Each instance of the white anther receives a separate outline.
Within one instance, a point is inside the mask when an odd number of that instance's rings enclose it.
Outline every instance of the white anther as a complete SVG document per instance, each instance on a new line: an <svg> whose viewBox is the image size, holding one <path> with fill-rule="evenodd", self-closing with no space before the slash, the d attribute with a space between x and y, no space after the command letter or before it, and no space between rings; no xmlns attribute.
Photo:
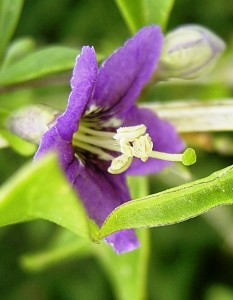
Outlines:
<svg viewBox="0 0 233 300"><path fill-rule="evenodd" d="M120 149L121 153L122 153L130 157L133 157L133 149L129 142L125 139L123 138L119 141L120 147Z"/></svg>
<svg viewBox="0 0 233 300"><path fill-rule="evenodd" d="M109 168L108 167L108 172L112 174L119 174L123 172L128 169L132 162L133 158L128 156L124 154L121 155L113 159L111 164Z"/></svg>
<svg viewBox="0 0 233 300"><path fill-rule="evenodd" d="M145 134L147 135L141 136L134 141L133 144L133 156L134 156L141 159L143 162L147 161L148 158L153 148L153 143L149 134Z"/></svg>
<svg viewBox="0 0 233 300"><path fill-rule="evenodd" d="M119 127L121 128L117 129L117 133L113 138L117 140L119 140L123 139L123 138L129 142L132 142L137 138L144 134L146 134L145 133L147 129L145 125L143 124L141 124L141 125L125 127Z"/></svg>

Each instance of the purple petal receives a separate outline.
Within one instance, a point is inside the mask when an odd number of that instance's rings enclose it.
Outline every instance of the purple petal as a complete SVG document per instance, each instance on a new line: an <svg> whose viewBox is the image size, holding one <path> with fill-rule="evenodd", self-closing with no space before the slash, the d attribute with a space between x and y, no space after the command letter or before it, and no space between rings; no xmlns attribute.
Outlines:
<svg viewBox="0 0 233 300"><path fill-rule="evenodd" d="M79 121L85 109L88 102L90 101L95 84L96 79L98 70L98 66L94 49L86 46L82 48L82 53L77 57L75 67L74 65L73 75L71 81L71 85L72 91L70 94L67 107L65 112L58 118L56 126L59 134L63 139L67 141L71 141L73 134L77 130Z"/></svg>
<svg viewBox="0 0 233 300"><path fill-rule="evenodd" d="M41 142L37 151L35 155L35 159L50 151L55 151L58 153L60 160L61 165L63 169L66 169L67 167L72 161L74 157L74 151L71 143L63 141L57 131L56 126L54 126L44 134L41 140Z"/></svg>
<svg viewBox="0 0 233 300"><path fill-rule="evenodd" d="M162 35L159 26L150 26L142 29L132 38L128 40L122 48L120 48L115 52L105 61L100 69L95 88L93 100L90 104L94 104L99 107L111 108L115 112L126 110L131 106L138 96L146 82L149 80L160 56L162 45Z"/></svg>
<svg viewBox="0 0 233 300"><path fill-rule="evenodd" d="M79 171L79 175L75 181L74 186L83 202L90 217L100 226L102 225L106 218L116 207L129 200L130 200L130 195L126 184L125 175L112 175L100 169L93 165L90 167L80 165ZM114 246L116 252L120 253L132 250L138 247L139 243L133 230L124 230L117 233L112 234L106 238L106 241Z"/></svg>
<svg viewBox="0 0 233 300"><path fill-rule="evenodd" d="M71 142L73 134L77 130L80 119L87 104L91 97L96 79L98 66L97 65L96 57L94 49L89 47L83 47L81 55L77 57L71 81L72 92L70 94L66 110L63 115L57 118L56 124L43 135L39 148L35 156L37 158L45 153L49 151L55 151L58 153L61 166L66 172L67 178L72 183L75 179L77 175L78 161L74 157L74 150Z"/></svg>
<svg viewBox="0 0 233 300"><path fill-rule="evenodd" d="M78 174L79 167L79 163L75 157L74 156L74 150L72 144L68 142L63 141L60 136L57 132L56 127L53 127L44 134L41 140L40 146L39 147L34 157L36 159L51 151L55 151L58 155L61 168L65 171L66 176L70 183L73 184Z"/></svg>
<svg viewBox="0 0 233 300"><path fill-rule="evenodd" d="M105 240L114 247L116 253L120 254L122 253L131 251L139 247L140 245L138 240L135 234L134 230L130 229L125 229L127 230L122 230L114 233L106 237Z"/></svg>
<svg viewBox="0 0 233 300"><path fill-rule="evenodd" d="M154 145L153 150L170 153L180 153L184 148L184 144L179 136L176 131L175 127L170 123L159 118L155 113L148 109L140 109L135 106L127 113L127 117L122 126L129 126L143 124L147 127L147 131L151 137ZM127 175L144 175L157 172L161 170L171 163L166 161L155 159L149 158L145 163L135 157L133 163L127 171Z"/></svg>

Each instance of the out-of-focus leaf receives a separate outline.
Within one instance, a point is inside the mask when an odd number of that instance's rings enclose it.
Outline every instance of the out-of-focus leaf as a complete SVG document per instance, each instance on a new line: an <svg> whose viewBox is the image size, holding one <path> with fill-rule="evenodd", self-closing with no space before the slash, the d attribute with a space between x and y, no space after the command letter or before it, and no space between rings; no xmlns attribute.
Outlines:
<svg viewBox="0 0 233 300"><path fill-rule="evenodd" d="M6 139L4 139L0 134L0 149L3 148L5 148L9 146L9 145Z"/></svg>
<svg viewBox="0 0 233 300"><path fill-rule="evenodd" d="M146 279L149 250L149 233L147 229L142 230L144 231L137 232L140 239L141 247L138 249L128 253L117 255L109 246L105 245L101 247L96 246L96 252L98 255L101 263L105 269L108 276L111 281L113 287L116 295L116 299L123 300L133 299L137 300L141 300L145 299L146 294Z"/></svg>
<svg viewBox="0 0 233 300"><path fill-rule="evenodd" d="M0 127L4 127L5 125L6 120L9 115L9 111L5 110L1 108L0 109Z"/></svg>
<svg viewBox="0 0 233 300"><path fill-rule="evenodd" d="M2 69L7 67L10 64L22 58L33 50L34 50L36 45L35 41L31 38L27 37L25 37L14 41L10 44L5 54L4 60L2 65L1 67Z"/></svg>
<svg viewBox="0 0 233 300"><path fill-rule="evenodd" d="M1 129L0 127L0 137L7 141L8 145L14 149L17 152L22 155L29 156L34 154L36 150L36 145L30 143L26 141L15 135L9 131L5 129Z"/></svg>
<svg viewBox="0 0 233 300"><path fill-rule="evenodd" d="M223 285L216 284L211 286L210 286L205 293L205 295L204 300L232 300L233 298L233 289L230 287Z"/></svg>
<svg viewBox="0 0 233 300"><path fill-rule="evenodd" d="M174 3L174 0L144 0L144 10L146 17L146 24L144 25L151 24L156 24L160 25L163 29L165 29L170 13Z"/></svg>
<svg viewBox="0 0 233 300"><path fill-rule="evenodd" d="M140 239L141 247L135 251L120 255L118 255L108 246L103 245L103 247L96 246L96 252L111 281L116 295L116 299L122 300L126 300L130 299L139 300L145 299L146 293L147 267L149 252L149 233L147 229L144 229L137 233ZM130 189L133 198L136 198L144 196L148 193L148 185L146 177L131 177L129 180Z"/></svg>
<svg viewBox="0 0 233 300"><path fill-rule="evenodd" d="M199 215L212 208L220 205L229 204L233 204L233 191L232 187L233 175L233 166L231 166L214 173L207 177L196 181L149 196L125 203L114 210L107 218L100 230L99 239L113 232L127 228L153 227L177 223Z"/></svg>
<svg viewBox="0 0 233 300"><path fill-rule="evenodd" d="M143 0L134 0L136 1L128 0L115 0L116 3L128 27L132 33L134 33L145 24L143 9Z"/></svg>
<svg viewBox="0 0 233 300"><path fill-rule="evenodd" d="M0 81L1 86L12 84L19 83L38 78L43 76L48 75L59 72L68 70L72 68L75 62L75 59L78 54L77 50L65 47L59 46L53 46L37 51L28 55L18 62L13 64L1 72Z"/></svg>
<svg viewBox="0 0 233 300"><path fill-rule="evenodd" d="M87 238L89 237L89 229L87 223L86 215L83 206L68 183L62 171L60 170L58 162L54 155L49 155L31 164L26 166L21 170L5 184L1 187L0 194L0 226L2 226L38 219L43 219L48 220L70 230L80 236Z"/></svg>
<svg viewBox="0 0 233 300"><path fill-rule="evenodd" d="M140 239L141 247L135 251L121 255L117 255L110 246L103 243L96 245L78 237L69 232L61 230L58 236L47 249L33 254L27 254L22 256L20 261L23 268L30 271L36 272L41 271L75 257L77 259L89 255L96 255L111 280L117 299L126 300L131 299L140 300L145 298L146 277L149 249L149 231L145 229L137 233ZM147 177L131 177L129 180L130 189L133 197L139 197L148 193Z"/></svg>
<svg viewBox="0 0 233 300"><path fill-rule="evenodd" d="M174 0L138 0L134 1L130 0L115 0L116 3L123 16L123 17L131 32L134 33L142 27L147 25L154 24L160 25L163 28L165 28L168 18L174 2Z"/></svg>
<svg viewBox="0 0 233 300"><path fill-rule="evenodd" d="M35 253L27 254L23 255L20 259L20 263L22 267L28 271L35 272L39 272L52 267L59 264L63 263L63 262L73 258L82 258L89 255L93 253L92 243L89 242L82 238L81 238L69 231L61 229L59 233L49 246L49 247L39 252Z"/></svg>
<svg viewBox="0 0 233 300"><path fill-rule="evenodd" d="M13 34L19 18L23 4L23 0L0 0L0 59L5 49Z"/></svg>

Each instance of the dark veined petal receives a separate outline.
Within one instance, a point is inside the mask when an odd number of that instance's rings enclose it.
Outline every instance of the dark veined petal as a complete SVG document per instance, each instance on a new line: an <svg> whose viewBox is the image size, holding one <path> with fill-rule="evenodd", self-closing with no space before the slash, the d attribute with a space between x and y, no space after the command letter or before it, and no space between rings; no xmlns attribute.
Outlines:
<svg viewBox="0 0 233 300"><path fill-rule="evenodd" d="M66 141L71 141L72 137L74 133L78 127L79 121L86 107L92 96L92 93L94 88L98 70L98 66L95 53L94 48L86 46L82 48L82 53L77 57L75 67L74 65L73 75L71 79L71 86L72 90L69 97L67 106L66 110L57 120L57 125L56 123L57 130L62 139Z"/></svg>
<svg viewBox="0 0 233 300"><path fill-rule="evenodd" d="M160 56L162 45L162 35L159 26L149 26L142 29L133 37L126 42L124 46L115 51L103 64L100 69L94 92L93 100L89 104L94 104L98 107L105 107L116 113L126 111L131 106L138 96L146 82L148 81L157 63Z"/></svg>
<svg viewBox="0 0 233 300"><path fill-rule="evenodd" d="M108 215L118 206L125 202L130 200L129 192L126 183L124 175L112 175L101 169L93 165L89 167L80 165L79 174L74 184L75 189L82 200L90 217L100 226L101 226ZM119 253L130 251L138 247L139 243L134 231L135 230L124 230L113 234L106 238L106 241L113 246L116 252Z"/></svg>
<svg viewBox="0 0 233 300"><path fill-rule="evenodd" d="M142 108L140 109L135 106L127 113L127 118L122 126L130 126L134 125L143 124L147 127L147 131L151 137L154 145L153 150L170 153L177 153L181 152L184 148L184 144L179 136L176 131L175 127L167 121L161 119L153 112L151 110ZM133 163L127 171L127 175L144 175L154 173L160 171L171 163L166 161L155 159L149 158L146 162L142 162L139 158L134 158Z"/></svg>

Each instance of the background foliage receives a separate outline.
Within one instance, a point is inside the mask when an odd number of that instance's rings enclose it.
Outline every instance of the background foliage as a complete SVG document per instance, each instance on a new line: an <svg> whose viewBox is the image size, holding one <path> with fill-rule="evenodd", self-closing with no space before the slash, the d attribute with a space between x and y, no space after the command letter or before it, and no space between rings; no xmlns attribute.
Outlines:
<svg viewBox="0 0 233 300"><path fill-rule="evenodd" d="M117 256L105 246L92 245L50 222L40 220L0 228L0 294L2 300L35 299L117 299L130 299L125 291L129 291L132 299L141 299L145 285L147 294L146 299L171 300L193 299L214 300L224 300L233 299L233 231L232 207L228 206L215 209L197 218L175 225L140 231L142 242L145 246L133 256L125 256L117 262L118 268L112 268L112 262L116 262ZM16 1L22 10L8 55L3 64L0 79L0 99L1 115L29 103L48 103L59 108L64 108L69 90L68 82L74 58L83 44L95 45L100 60L118 46L135 31L144 24L143 18L137 14L127 17L129 1L53 0L25 0L24 4L20 1ZM206 1L176 0L174 4L170 1L135 1L146 13L148 6L155 7L159 3L167 6L172 14L161 21L165 31L167 22L167 30L186 23L197 23L210 28L223 38L228 46L226 53L211 75L207 76L202 81L162 84L151 88L145 96L144 100L148 101L208 99L232 98L233 18L233 4L229 1L210 0ZM136 182L132 183L132 191L137 197L153 193L206 176L231 164L233 151L232 134L224 132L214 134L206 133L199 135L195 134L184 137L188 143L192 143L198 151L199 162L188 170L175 167L150 177L149 186L145 187L146 182L139 180L138 185L143 187L144 191L135 191ZM1 132L14 147L0 150L0 184L2 184L27 162L31 162L31 156L22 156L34 152L27 144L20 145ZM159 13L148 17L149 22L159 21ZM3 32L7 39L1 41L1 47L8 43L7 32ZM48 61L47 68L40 68L42 61ZM58 173L52 180L63 180ZM134 290L134 284L139 281L138 290ZM9 27L12 32L15 25L13 21ZM35 75L35 54L38 67ZM147 275L148 283L141 280ZM135 260L139 264L132 270ZM17 203L16 210L20 209L21 203ZM25 187L25 203L28 195ZM150 239L150 250L146 245ZM145 263L149 260L148 271ZM6 0L1 2L2 8ZM122 16L118 7L122 9ZM51 199L57 196L50 195Z"/></svg>

